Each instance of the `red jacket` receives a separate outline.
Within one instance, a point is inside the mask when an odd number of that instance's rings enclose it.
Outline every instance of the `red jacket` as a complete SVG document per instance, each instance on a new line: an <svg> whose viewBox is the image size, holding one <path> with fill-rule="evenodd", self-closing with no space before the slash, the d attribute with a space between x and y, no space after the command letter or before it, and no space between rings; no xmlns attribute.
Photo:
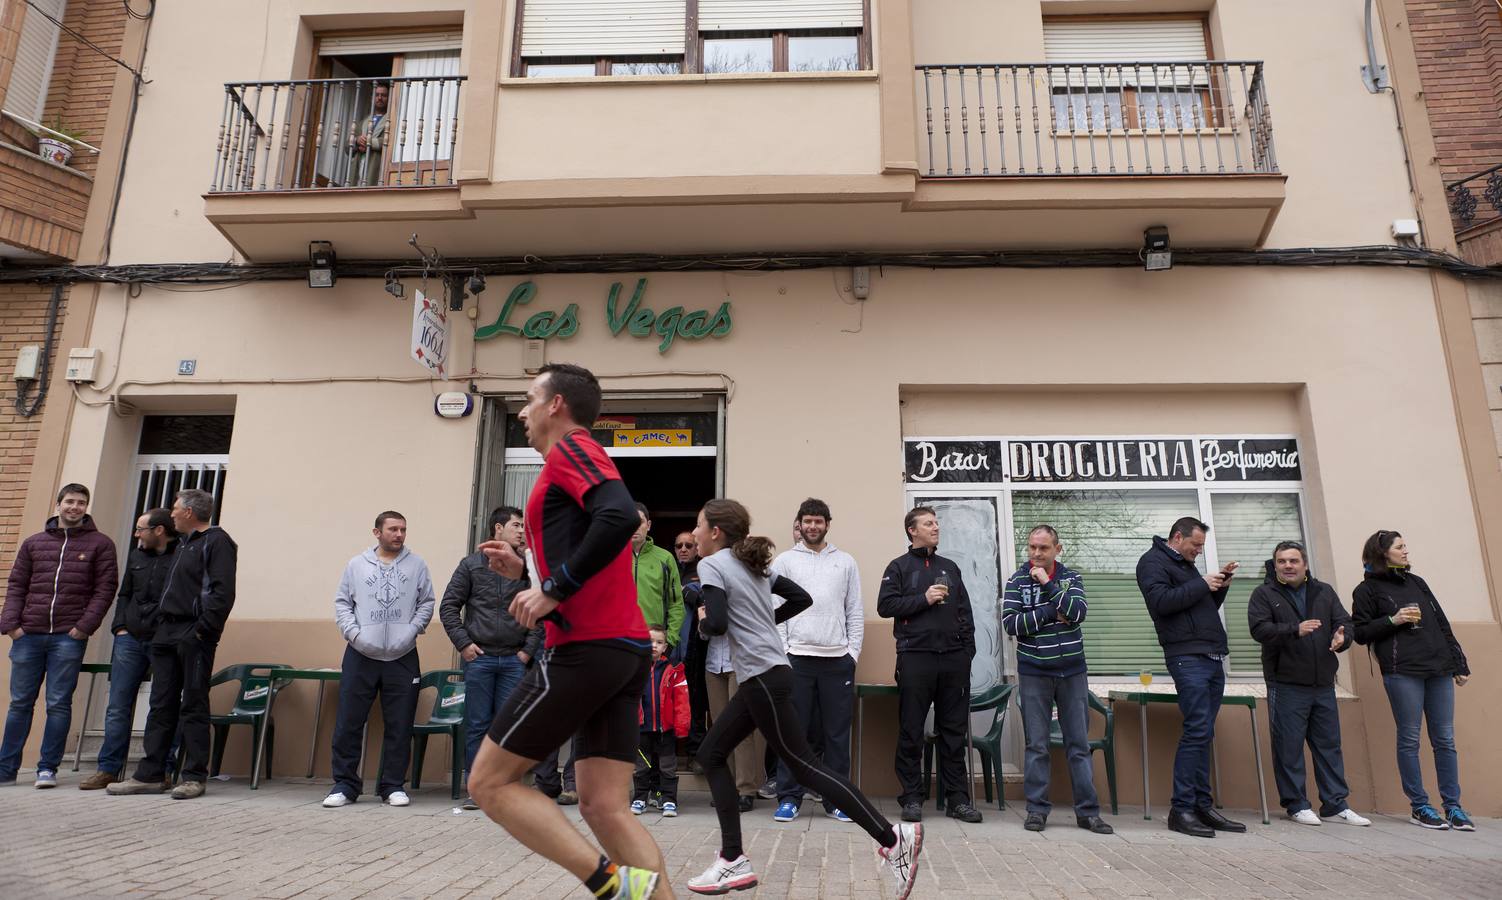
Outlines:
<svg viewBox="0 0 1502 900"><path fill-rule="evenodd" d="M661 732L672 730L679 738L686 738L689 734L691 718L687 684L683 664L670 664L665 658L655 661L651 674L649 689L643 692L639 717L639 723L643 731Z"/></svg>
<svg viewBox="0 0 1502 900"><path fill-rule="evenodd" d="M114 598L118 578L116 552L112 541L97 530L91 517L85 516L80 526L62 529L56 516L48 520L45 530L26 539L19 548L8 578L5 600L0 616L0 631L8 633L19 627L29 634L65 634L73 628L90 635L99 627Z"/></svg>

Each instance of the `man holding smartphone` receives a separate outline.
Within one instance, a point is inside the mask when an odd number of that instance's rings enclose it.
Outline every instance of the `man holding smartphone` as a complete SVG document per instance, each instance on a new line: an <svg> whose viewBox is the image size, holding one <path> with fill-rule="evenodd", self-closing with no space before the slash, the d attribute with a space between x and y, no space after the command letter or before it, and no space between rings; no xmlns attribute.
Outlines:
<svg viewBox="0 0 1502 900"><path fill-rule="evenodd" d="M1228 819L1215 810L1210 789L1211 756L1215 722L1223 699L1228 638L1218 613L1239 563L1227 562L1220 571L1201 576L1194 563L1204 549L1208 525L1187 515L1173 523L1167 540L1154 536L1152 546L1140 559L1135 573L1138 585L1155 626L1184 720L1174 765L1174 787L1168 828L1191 836L1213 838L1216 831L1245 832L1245 825Z"/></svg>

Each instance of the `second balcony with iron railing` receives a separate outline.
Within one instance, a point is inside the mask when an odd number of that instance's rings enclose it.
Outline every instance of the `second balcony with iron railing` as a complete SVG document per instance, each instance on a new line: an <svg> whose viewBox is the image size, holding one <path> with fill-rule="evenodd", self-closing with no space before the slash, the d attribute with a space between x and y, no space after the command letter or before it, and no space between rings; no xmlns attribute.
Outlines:
<svg viewBox="0 0 1502 900"><path fill-rule="evenodd" d="M452 187L463 76L411 76L237 83L227 84L209 193L307 192L346 189Z"/></svg>
<svg viewBox="0 0 1502 900"><path fill-rule="evenodd" d="M977 178L1061 176L1202 176L1279 173L1262 63L1254 61L1108 62L917 65L920 112L920 174L926 178Z"/></svg>

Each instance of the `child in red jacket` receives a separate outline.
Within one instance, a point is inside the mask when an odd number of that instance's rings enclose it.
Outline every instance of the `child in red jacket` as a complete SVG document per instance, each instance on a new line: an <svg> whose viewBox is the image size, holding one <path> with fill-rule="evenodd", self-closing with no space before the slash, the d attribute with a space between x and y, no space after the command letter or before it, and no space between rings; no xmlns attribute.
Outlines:
<svg viewBox="0 0 1502 900"><path fill-rule="evenodd" d="M687 737L690 726L690 709L687 685L683 664L671 664L667 658L668 646L665 628L654 623L649 628L654 662L647 688L643 693L639 717L641 733L634 780L635 791L630 810L636 815L643 815L655 784L663 817L675 817L677 813L677 739Z"/></svg>

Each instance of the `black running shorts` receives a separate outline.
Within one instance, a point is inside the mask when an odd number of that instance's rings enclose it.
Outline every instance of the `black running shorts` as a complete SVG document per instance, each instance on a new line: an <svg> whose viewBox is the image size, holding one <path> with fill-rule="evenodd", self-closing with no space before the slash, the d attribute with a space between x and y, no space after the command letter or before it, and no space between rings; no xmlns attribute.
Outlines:
<svg viewBox="0 0 1502 900"><path fill-rule="evenodd" d="M635 763L640 737L640 700L651 669L650 650L619 640L569 642L544 651L500 709L487 734L505 750L527 759L542 760L574 736L576 758L600 757Z"/></svg>

